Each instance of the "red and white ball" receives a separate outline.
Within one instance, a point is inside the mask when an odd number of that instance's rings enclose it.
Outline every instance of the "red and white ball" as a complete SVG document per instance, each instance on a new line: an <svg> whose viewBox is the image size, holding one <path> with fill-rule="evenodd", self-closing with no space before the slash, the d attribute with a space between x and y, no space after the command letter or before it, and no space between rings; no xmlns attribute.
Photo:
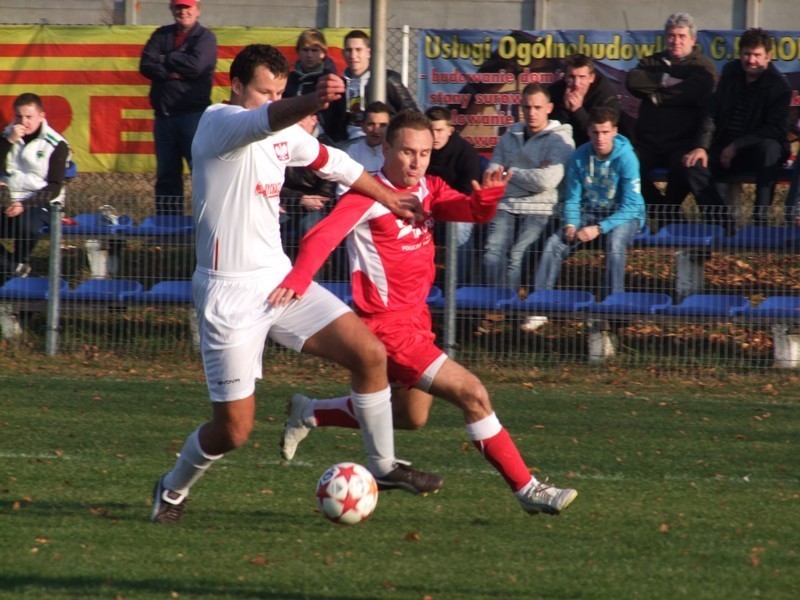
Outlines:
<svg viewBox="0 0 800 600"><path fill-rule="evenodd" d="M374 511L378 497L378 490L376 481L373 475L363 466L352 462L342 462L332 466L320 477L316 490L316 502L322 514L328 519L336 523L350 525L358 523L366 519Z"/></svg>

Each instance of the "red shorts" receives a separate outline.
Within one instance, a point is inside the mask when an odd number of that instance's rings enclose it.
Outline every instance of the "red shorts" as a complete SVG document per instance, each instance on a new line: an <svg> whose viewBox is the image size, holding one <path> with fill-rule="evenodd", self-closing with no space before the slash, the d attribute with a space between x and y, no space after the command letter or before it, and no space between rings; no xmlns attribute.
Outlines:
<svg viewBox="0 0 800 600"><path fill-rule="evenodd" d="M415 314L388 315L379 317L361 317L373 333L383 342L387 352L388 376L391 383L399 383L407 387L413 387L420 381L428 368L445 353L435 345L435 336L432 330L432 323L430 313L426 308Z"/></svg>

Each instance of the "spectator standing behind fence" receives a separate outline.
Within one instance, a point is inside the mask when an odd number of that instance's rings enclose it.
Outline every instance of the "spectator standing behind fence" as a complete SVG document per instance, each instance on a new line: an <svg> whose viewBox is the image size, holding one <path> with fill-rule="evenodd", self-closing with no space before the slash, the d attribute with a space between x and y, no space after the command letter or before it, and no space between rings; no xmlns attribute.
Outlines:
<svg viewBox="0 0 800 600"><path fill-rule="evenodd" d="M628 139L618 133L619 113L610 107L599 107L591 112L589 131L590 142L578 148L571 159L567 175L562 231L553 234L547 241L536 273L535 286L537 291L553 289L559 277L562 263L578 246L602 236L605 243L606 265L602 295L626 291L624 284L627 248L645 223L645 203L640 191L639 163L632 146Z"/></svg>
<svg viewBox="0 0 800 600"><path fill-rule="evenodd" d="M675 13L668 17L664 26L666 50L644 58L627 74L626 85L633 96L641 100L635 131L635 147L640 163L643 194L651 216L664 220L673 220L679 216L679 207L690 191L682 159L692 149L716 81L716 70L713 62L702 54L702 48L696 44L696 27L693 17L686 13ZM656 168L667 168L667 184L665 193L661 192L652 179L651 171Z"/></svg>
<svg viewBox="0 0 800 600"><path fill-rule="evenodd" d="M451 113L446 107L435 106L428 109L425 114L431 121L433 133L433 147L427 172L440 177L452 188L464 194L470 194L472 190L472 181L480 182L482 174L480 155L476 149L456 132L451 120ZM457 268L457 279L460 284L470 283L471 273L474 223L455 222L456 242L458 247ZM438 221L435 228L435 236L441 244L445 239L445 228Z"/></svg>
<svg viewBox="0 0 800 600"><path fill-rule="evenodd" d="M549 118L572 125L575 147L579 146L589 141L588 134L589 116L592 109L599 106L610 106L620 111L620 104L615 90L611 83L597 71L593 60L584 54L576 53L565 58L563 79L548 87L554 108Z"/></svg>
<svg viewBox="0 0 800 600"><path fill-rule="evenodd" d="M364 136L361 126L364 116L365 107L374 99L369 97L369 90L371 51L369 35L361 30L352 30L345 36L343 53L347 66L342 74L346 85L346 94L342 101L345 107L348 138ZM404 109L417 109L417 105L397 72L387 69L386 74L386 102L395 114Z"/></svg>
<svg viewBox="0 0 800 600"><path fill-rule="evenodd" d="M549 119L553 106L547 89L540 84L534 82L523 89L520 109L524 120L514 124L499 140L487 169L493 170L499 167L513 172L505 193L499 204L497 213L489 225L483 260L484 279L487 284L518 290L522 282L522 272L527 252L543 233L559 200L559 189L564 178L567 164L574 150L572 126Z"/></svg>
<svg viewBox="0 0 800 600"><path fill-rule="evenodd" d="M320 77L326 73L336 73L335 65L328 55L328 45L323 33L314 28L303 31L296 42L296 50L298 59L289 75L283 97L291 97L314 92L316 84ZM319 125L332 142L337 143L347 139L344 102L335 102L317 114Z"/></svg>
<svg viewBox="0 0 800 600"><path fill-rule="evenodd" d="M39 238L41 228L50 224L49 208L52 203L63 200L65 174L70 158L70 149L65 139L48 125L41 98L34 93L23 93L15 99L13 106L15 120L5 128L0 141L0 160L4 170L0 179L0 193L2 209L0 213L0 237L13 239L14 254L10 255L0 242L0 284L11 276L26 277L31 273L30 255Z"/></svg>
<svg viewBox="0 0 800 600"><path fill-rule="evenodd" d="M734 229L734 221L715 185L715 181L725 175L755 170L756 178L756 194L753 217L758 223L766 220L781 166L788 156L789 106L791 99L791 89L786 79L771 62L772 54L772 37L764 29L754 28L744 32L740 40L740 59L731 61L725 65L696 138L695 148L686 154L684 158L690 188L705 215L717 213L715 219L730 232Z"/></svg>
<svg viewBox="0 0 800 600"><path fill-rule="evenodd" d="M142 52L139 72L151 81L150 101L155 113L154 136L157 167L155 190L155 214L184 214L183 159L192 168L191 146L200 117L211 102L210 97L217 56L217 43L215 35L199 23L201 8L198 0L170 0L170 7L175 23L158 28L149 39Z"/></svg>

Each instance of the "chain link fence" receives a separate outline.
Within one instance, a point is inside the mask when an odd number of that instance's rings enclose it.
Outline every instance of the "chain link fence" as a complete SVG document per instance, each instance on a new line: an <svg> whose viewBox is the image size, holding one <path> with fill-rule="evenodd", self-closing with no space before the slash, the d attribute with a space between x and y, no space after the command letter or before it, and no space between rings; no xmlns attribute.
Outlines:
<svg viewBox="0 0 800 600"><path fill-rule="evenodd" d="M706 225L693 219L691 199L683 211L664 207L658 232L642 235L626 252L625 286L629 296L605 312L600 308L607 257L602 246L579 247L562 265L556 291L564 295L554 303L537 303L533 281L547 233L530 249L519 290L485 288L483 269L485 226L476 227L470 244L461 248L458 268L447 271L443 235L438 237L436 290L446 289L448 272L457 272L453 331L448 331L446 296L431 295L431 305L439 338L452 340L447 350L459 359L546 368L571 364L646 366L661 368L760 369L775 366L800 367L800 255L800 233L785 224L779 205L774 208L767 225L754 225L744 210L739 233L729 237L713 224L717 211L706 213ZM39 351L47 350L48 326L56 329L58 353L193 354L197 343L190 287L195 262L190 200L186 200L184 221L153 223L152 181L141 176L138 193L71 182L60 236L45 235L33 253L29 277L9 280L0 290L0 324L6 347L18 344ZM346 300L349 296L346 255L336 252L317 277ZM60 288L56 325L47 322L49 294L33 284L50 278L56 242ZM290 207L282 226L287 254L293 256L299 239L294 225L303 216ZM9 284L28 285L29 297L8 295ZM86 176L101 183L106 177ZM559 227L552 222L549 233Z"/></svg>
<svg viewBox="0 0 800 600"><path fill-rule="evenodd" d="M439 339L456 359L543 368L580 364L606 369L616 366L645 366L654 368L757 369L800 366L800 233L784 216L785 187L781 187L766 223L753 222L751 192L737 200L736 226L747 233L732 237L718 231L700 230L700 216L690 198L683 207L665 207L626 253L625 291L650 296L627 300L605 312L597 307L603 299L602 285L607 257L602 246L579 247L563 264L556 291L563 293L560 304L535 303L534 276L541 259L544 240L559 227L556 220L527 255L520 289L497 290L484 287L483 257L486 227L475 227L470 243L447 252L444 231L437 231L437 290L452 290L447 294L432 294L430 305ZM54 255L62 288L54 312L52 295L44 292L27 297L7 293L8 281L0 290L0 326L6 349L19 345L41 352L82 353L112 352L146 356L161 353L191 355L197 350L196 322L191 303L190 282L194 267L193 227L178 223L177 230L154 226L154 174L82 173L69 183L61 235L45 235L34 252L27 284L14 278L23 288L35 280L52 279ZM331 257L318 278L347 299L348 266L341 250ZM294 255L298 242L299 208L287 205L283 232L287 253ZM403 72L404 31L389 30L388 68ZM409 88L416 95L417 69L416 29L407 35ZM682 238L663 236L664 224L680 222L691 229ZM718 207L704 215L708 227L730 207ZM186 176L185 220L191 215L191 180ZM100 225L95 229L80 226L89 221Z"/></svg>

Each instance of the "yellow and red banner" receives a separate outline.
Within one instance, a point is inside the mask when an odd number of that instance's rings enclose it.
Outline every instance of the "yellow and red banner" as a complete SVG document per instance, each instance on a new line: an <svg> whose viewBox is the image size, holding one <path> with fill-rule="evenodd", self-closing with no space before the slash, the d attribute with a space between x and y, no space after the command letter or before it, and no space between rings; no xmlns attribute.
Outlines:
<svg viewBox="0 0 800 600"><path fill-rule="evenodd" d="M133 26L1 26L0 34L0 128L14 120L12 102L20 93L33 92L42 97L47 119L51 126L68 140L80 172L149 172L155 170L153 138L153 113L148 100L150 82L139 73L140 53L155 27ZM292 64L296 61L295 44L301 28L261 28L222 27L212 28L218 40L218 59L211 102L226 100L229 94L229 66L240 48L252 43L265 43L280 47ZM343 65L341 49L347 29L325 29L324 33L330 46L329 54L341 72Z"/></svg>

